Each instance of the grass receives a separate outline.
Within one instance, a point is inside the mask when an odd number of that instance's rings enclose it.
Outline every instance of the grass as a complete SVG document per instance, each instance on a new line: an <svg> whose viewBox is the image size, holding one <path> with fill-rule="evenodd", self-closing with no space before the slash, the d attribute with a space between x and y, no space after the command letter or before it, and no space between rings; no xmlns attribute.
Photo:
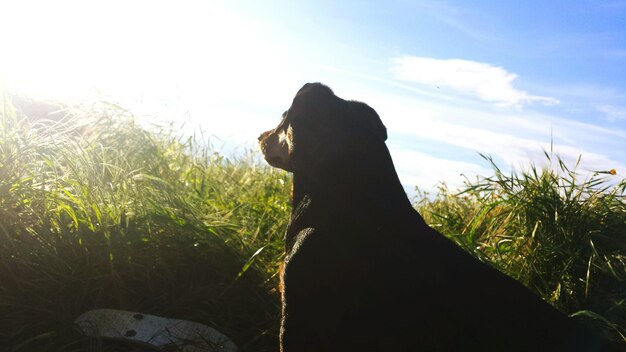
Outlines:
<svg viewBox="0 0 626 352"><path fill-rule="evenodd" d="M5 95L0 119L0 345L7 351L109 351L119 347L93 343L75 332L72 322L81 312L96 308L117 308L195 321L216 327L235 341L243 351L267 351L276 349L279 308L275 274L281 253L281 238L286 225L289 188L289 176L256 163L251 156L234 159L225 158L200 145L197 138L180 138L165 130L148 132L123 110L107 104L80 111L64 110L49 116L51 110L32 102L23 102L18 111ZM35 116L42 111L46 116Z"/></svg>
<svg viewBox="0 0 626 352"><path fill-rule="evenodd" d="M242 351L276 351L280 308L276 277L283 250L282 239L289 212L290 176L261 164L253 153L239 157L226 157L212 151L203 136L181 137L171 128L146 128L138 124L131 114L114 105L102 103L78 110L3 96L0 102L0 345L6 351L106 351L129 350L128 346L88 339L76 332L72 320L85 311L96 308L116 308L199 322L214 327L232 338ZM438 195L416 198L416 205L427 221L473 254L513 276L566 313L592 317L617 340L623 339L625 319L626 208L624 202L625 182L605 171L583 180L556 157L547 155L553 167L504 176L494 163L494 175L469 184L457 195L442 187Z"/></svg>
<svg viewBox="0 0 626 352"><path fill-rule="evenodd" d="M545 152L548 165L542 168L532 166L526 171L505 175L489 156L482 156L492 164L494 175L466 183L461 193L452 194L443 184L435 197L420 197L417 207L429 224L451 238L475 256L515 278L563 312L592 319L614 340L626 343L626 180L616 178L615 170L597 171L583 178L575 168L570 169L559 157Z"/></svg>

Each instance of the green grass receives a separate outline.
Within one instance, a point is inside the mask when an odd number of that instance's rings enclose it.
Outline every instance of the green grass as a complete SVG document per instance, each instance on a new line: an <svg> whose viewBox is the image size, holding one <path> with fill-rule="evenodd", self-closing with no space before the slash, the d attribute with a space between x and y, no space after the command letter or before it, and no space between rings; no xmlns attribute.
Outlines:
<svg viewBox="0 0 626 352"><path fill-rule="evenodd" d="M72 322L81 312L96 308L117 308L195 321L216 327L234 340L243 350L260 351L276 350L279 313L276 272L281 253L281 238L286 225L289 188L289 175L261 165L250 156L233 159L225 158L200 145L197 138L180 138L166 130L148 132L123 110L106 104L79 111L66 110L50 116L24 116L4 96L0 120L0 343L4 351L50 351L109 350L107 345L95 344L75 332ZM42 111L33 102L22 102L22 110L36 115Z"/></svg>
<svg viewBox="0 0 626 352"><path fill-rule="evenodd" d="M226 157L212 151L202 136L181 137L171 128L141 127L130 113L110 103L72 109L3 96L0 102L0 345L4 351L103 351L130 350L125 346L87 339L74 330L73 320L86 310L97 308L117 308L200 322L212 326L231 337L242 351L276 351L280 308L276 273L283 253L282 239L289 215L290 175L265 166L254 153L238 157ZM415 204L428 222L483 260L512 275L564 312L594 317L617 341L622 338L625 316L626 208L624 202L624 182L606 172L582 180L555 157L547 155L554 167L506 176L494 165L494 175L469 184L459 195L443 187L437 195L418 198Z"/></svg>
<svg viewBox="0 0 626 352"><path fill-rule="evenodd" d="M626 196L626 180L617 177L614 170L593 172L584 179L576 170L577 164L571 169L557 156L545 152L547 166L540 168L532 166L528 170L505 175L489 156L482 156L492 164L494 175L466 183L461 192L453 194L443 184L434 198L423 194L418 201L417 208L431 226L435 227L477 257L515 278L563 312L592 319L605 330L612 339L626 343Z"/></svg>

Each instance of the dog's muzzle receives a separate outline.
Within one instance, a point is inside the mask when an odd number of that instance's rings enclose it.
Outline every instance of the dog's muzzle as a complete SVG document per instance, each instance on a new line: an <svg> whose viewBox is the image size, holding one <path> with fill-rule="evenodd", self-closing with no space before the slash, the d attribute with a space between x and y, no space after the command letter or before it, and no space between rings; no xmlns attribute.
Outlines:
<svg viewBox="0 0 626 352"><path fill-rule="evenodd" d="M260 148L265 160L272 166L288 171L292 171L290 164L291 143L286 131L281 131L271 130L261 134L258 139Z"/></svg>

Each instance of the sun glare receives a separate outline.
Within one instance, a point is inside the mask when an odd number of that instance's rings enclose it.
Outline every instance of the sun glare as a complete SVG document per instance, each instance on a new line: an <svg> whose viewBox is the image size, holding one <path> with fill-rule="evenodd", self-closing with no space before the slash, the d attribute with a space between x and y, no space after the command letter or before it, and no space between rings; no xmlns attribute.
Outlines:
<svg viewBox="0 0 626 352"><path fill-rule="evenodd" d="M145 116L152 121L174 121L189 130L199 128L225 142L221 147L250 145L262 130L267 130L304 79L294 67L293 53L298 50L286 50L280 35L274 32L275 27L230 10L215 2L110 1L105 3L74 1L25 1L0 5L0 12L7 14L8 21L0 22L0 33L12 33L2 45L11 49L11 55L0 55L0 89L13 93L66 102L114 101L139 116Z"/></svg>
<svg viewBox="0 0 626 352"><path fill-rule="evenodd" d="M212 2L192 6L185 2L175 4L143 1L98 3L74 1L23 1L0 5L6 15L0 25L0 32L9 34L3 44L8 55L0 55L0 78L4 88L23 94L31 94L62 99L82 99L101 94L117 97L156 96L160 98L187 96L215 96L227 99L227 94L242 87L242 80L262 80L279 70L278 64L268 54L276 54L260 36L253 23L225 11Z"/></svg>

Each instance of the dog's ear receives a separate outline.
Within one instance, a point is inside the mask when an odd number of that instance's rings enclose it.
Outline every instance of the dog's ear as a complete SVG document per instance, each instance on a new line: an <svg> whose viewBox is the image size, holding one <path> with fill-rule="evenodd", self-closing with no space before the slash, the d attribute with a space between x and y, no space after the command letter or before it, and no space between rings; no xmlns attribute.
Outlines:
<svg viewBox="0 0 626 352"><path fill-rule="evenodd" d="M365 134L369 138L373 138L377 141L382 142L386 141L387 137L387 130L376 111L365 103L354 101L349 102L350 113L355 126Z"/></svg>

